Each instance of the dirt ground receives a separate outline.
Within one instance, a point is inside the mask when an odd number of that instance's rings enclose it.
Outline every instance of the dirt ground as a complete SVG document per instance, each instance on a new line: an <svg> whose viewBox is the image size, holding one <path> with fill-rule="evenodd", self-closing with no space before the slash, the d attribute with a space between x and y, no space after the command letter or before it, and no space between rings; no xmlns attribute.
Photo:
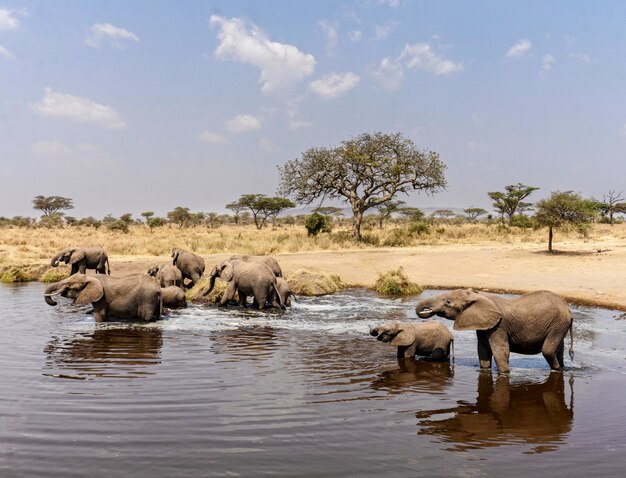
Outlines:
<svg viewBox="0 0 626 478"><path fill-rule="evenodd" d="M425 288L447 288L470 287L483 290L519 293L545 289L561 294L572 303L605 307L626 310L626 242L615 239L601 242L585 243L578 241L558 244L558 253L548 254L544 245L533 244L443 245L351 251L327 251L305 252L274 255L281 265L287 278L300 268L339 275L343 281L351 286L372 286L379 273L402 266L410 279ZM154 263L170 261L170 257L119 257L111 256L112 273L143 272ZM208 271L228 254L204 255Z"/></svg>

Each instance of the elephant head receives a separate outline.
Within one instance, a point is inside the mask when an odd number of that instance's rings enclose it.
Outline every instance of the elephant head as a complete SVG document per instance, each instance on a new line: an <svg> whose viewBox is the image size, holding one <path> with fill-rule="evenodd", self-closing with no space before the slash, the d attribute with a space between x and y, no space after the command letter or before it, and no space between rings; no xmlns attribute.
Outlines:
<svg viewBox="0 0 626 478"><path fill-rule="evenodd" d="M84 251L79 249L73 248L66 248L61 251L51 259L51 267L57 267L61 261L67 264L74 264L84 259L86 255Z"/></svg>
<svg viewBox="0 0 626 478"><path fill-rule="evenodd" d="M210 274L210 278L209 289L202 295L207 295L213 290L216 277L219 277L226 282L228 282L232 280L234 272L232 262L231 260L225 260L220 263L216 265L213 269Z"/></svg>
<svg viewBox="0 0 626 478"><path fill-rule="evenodd" d="M148 268L147 274L152 277L156 277L156 276L160 269L160 267L161 266L157 265L155 266L154 266L149 269Z"/></svg>
<svg viewBox="0 0 626 478"><path fill-rule="evenodd" d="M65 279L47 286L45 290L44 296L46 303L52 306L58 305L51 297L58 295L73 299L75 304L84 305L98 301L104 296L104 290L101 282L97 279L83 274L77 273Z"/></svg>
<svg viewBox="0 0 626 478"><path fill-rule="evenodd" d="M378 339L377 340L397 346L408 346L415 342L415 335L414 331L408 330L403 330L402 323L394 322L389 322L370 329L370 334Z"/></svg>
<svg viewBox="0 0 626 478"><path fill-rule="evenodd" d="M470 289L465 290L455 290L419 301L416 306L416 314L421 318L429 318L435 315L454 321L454 330L487 330L496 326L502 318L502 314L496 304L489 298Z"/></svg>

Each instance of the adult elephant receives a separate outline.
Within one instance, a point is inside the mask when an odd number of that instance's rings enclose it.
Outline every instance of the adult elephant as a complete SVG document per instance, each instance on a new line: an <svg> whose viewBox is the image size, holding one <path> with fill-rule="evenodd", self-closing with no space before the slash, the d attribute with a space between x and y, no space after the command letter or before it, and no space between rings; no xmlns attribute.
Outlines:
<svg viewBox="0 0 626 478"><path fill-rule="evenodd" d="M514 299L507 299L491 294L478 293L470 289L465 290L456 290L419 301L415 309L419 318L428 318L436 315L455 321L454 330L475 330L478 338L478 354L481 368L491 368L493 357L500 374L509 372L509 352L524 354L542 354L552 370L562 370L563 366L564 339L569 329L571 342L569 352L573 360L573 333L572 328L573 318L566 301L560 296L549 291L536 291Z"/></svg>
<svg viewBox="0 0 626 478"><path fill-rule="evenodd" d="M284 305L276 285L276 277L270 268L263 264L246 262L237 259L233 260L228 259L223 261L214 267L210 274L210 283L209 288L203 295L209 294L214 286L215 280L218 276L228 284L219 304L223 306L234 297L236 291L239 296L240 305L245 306L248 296L253 296L255 304L259 309L265 308L266 302L284 309Z"/></svg>
<svg viewBox="0 0 626 478"><path fill-rule="evenodd" d="M164 288L172 286L183 287L183 278L181 270L177 266L170 264L161 264L151 267L147 272L148 275L156 278L162 288Z"/></svg>
<svg viewBox="0 0 626 478"><path fill-rule="evenodd" d="M57 295L73 299L75 304L80 305L93 304L96 322L101 322L112 316L120 318L138 318L148 321L160 318L162 306L161 297L161 289L156 280L144 274L134 274L122 277L115 277L98 275L94 277L78 273L65 279L47 286L44 294L45 302L52 306L58 305L52 297Z"/></svg>
<svg viewBox="0 0 626 478"><path fill-rule="evenodd" d="M259 263L264 264L270 268L276 277L283 277L282 270L276 259L274 257L267 255L260 256L250 255L233 255L229 258L232 260L236 260L238 259L246 262L255 263Z"/></svg>
<svg viewBox="0 0 626 478"><path fill-rule="evenodd" d="M64 249L57 253L51 260L51 267L57 267L61 261L71 265L71 275L79 272L83 274L89 269L95 269L96 273L105 274L110 274L110 268L107 254L101 246L94 246L92 247L72 247Z"/></svg>
<svg viewBox="0 0 626 478"><path fill-rule="evenodd" d="M180 269L182 276L183 285L186 278L190 281L185 287L190 288L194 286L202 276L205 270L205 263L202 257L194 253L180 249L174 249L171 255L173 259L172 264Z"/></svg>

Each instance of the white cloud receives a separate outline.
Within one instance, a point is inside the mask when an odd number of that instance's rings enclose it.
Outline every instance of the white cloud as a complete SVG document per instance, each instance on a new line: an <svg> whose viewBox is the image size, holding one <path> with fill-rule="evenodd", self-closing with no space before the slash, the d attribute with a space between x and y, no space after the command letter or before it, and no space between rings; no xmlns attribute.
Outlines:
<svg viewBox="0 0 626 478"><path fill-rule="evenodd" d="M229 143L228 139L221 134L209 131L203 131L197 138L202 142L212 144L227 144Z"/></svg>
<svg viewBox="0 0 626 478"><path fill-rule="evenodd" d="M626 137L626 123L624 123L621 127L619 131L619 136L622 137Z"/></svg>
<svg viewBox="0 0 626 478"><path fill-rule="evenodd" d="M328 55L331 56L336 48L338 41L338 35L336 27L332 25L326 20L318 21L318 26L322 31L325 36L325 48Z"/></svg>
<svg viewBox="0 0 626 478"><path fill-rule="evenodd" d="M382 5L387 5L391 8L396 8L400 6L400 0L378 0L378 3Z"/></svg>
<svg viewBox="0 0 626 478"><path fill-rule="evenodd" d="M401 60L405 60L407 68L415 68L432 73L438 76L443 75L448 75L459 72L464 70L462 63L455 63L433 52L431 46L426 43L420 43L413 45L406 45L399 58Z"/></svg>
<svg viewBox="0 0 626 478"><path fill-rule="evenodd" d="M15 58L13 54L7 49L1 45L0 46L0 56L1 56L7 59L11 60Z"/></svg>
<svg viewBox="0 0 626 478"><path fill-rule="evenodd" d="M386 38L396 29L399 24L399 21L390 21L383 25L375 25L375 40L378 41L382 40Z"/></svg>
<svg viewBox="0 0 626 478"><path fill-rule="evenodd" d="M294 121L290 121L289 126L288 126L290 130L295 131L312 127L313 123L306 121L296 120L292 120Z"/></svg>
<svg viewBox="0 0 626 478"><path fill-rule="evenodd" d="M90 32L85 41L85 44L93 48L100 48L104 43L108 43L113 47L119 49L124 49L125 47L124 41L130 41L139 42L139 37L130 31L106 23L104 24L96 24L92 25Z"/></svg>
<svg viewBox="0 0 626 478"><path fill-rule="evenodd" d="M588 64L592 63L592 61L588 54L581 52L577 52L579 53L570 53L569 56L570 59L575 60L581 63Z"/></svg>
<svg viewBox="0 0 626 478"><path fill-rule="evenodd" d="M398 89L402 83L404 78L404 71L400 62L387 58L383 58L378 69L372 72L372 74L382 88L390 91Z"/></svg>
<svg viewBox="0 0 626 478"><path fill-rule="evenodd" d="M113 129L122 129L126 128L125 122L115 110L108 106L97 103L87 98L61 93L55 92L47 86L44 91L44 97L32 107L35 112L41 116L46 117L60 117L79 122L86 122L95 123L106 128Z"/></svg>
<svg viewBox="0 0 626 478"><path fill-rule="evenodd" d="M335 98L357 86L360 81L360 77L352 72L348 72L346 73L332 73L310 83L310 88L318 95L327 98Z"/></svg>
<svg viewBox="0 0 626 478"><path fill-rule="evenodd" d="M348 38L353 42L357 42L361 40L362 36L362 31L358 30L353 30L348 33Z"/></svg>
<svg viewBox="0 0 626 478"><path fill-rule="evenodd" d="M5 30L15 30L19 28L20 24L19 20L14 16L15 12L4 7L0 7L0 31Z"/></svg>
<svg viewBox="0 0 626 478"><path fill-rule="evenodd" d="M523 56L529 52L532 48L532 43L527 39L521 39L514 45L508 50L505 56L509 58L519 57Z"/></svg>
<svg viewBox="0 0 626 478"><path fill-rule="evenodd" d="M218 38L220 42L215 52L216 57L220 59L229 59L256 66L261 69L261 76L259 81L262 85L261 89L263 93L280 93L290 88L314 72L316 62L313 55L303 53L294 46L271 41L257 26L253 25L247 28L242 20L235 18L229 20L220 16L212 15L210 19L210 25L219 27Z"/></svg>
<svg viewBox="0 0 626 478"><path fill-rule="evenodd" d="M259 141L259 147L265 152L269 154L274 154L280 151L280 148L268 139L264 137Z"/></svg>
<svg viewBox="0 0 626 478"><path fill-rule="evenodd" d="M227 130L232 133L242 133L256 130L261 129L262 125L260 120L254 116L246 114L240 114L229 120L224 124Z"/></svg>
<svg viewBox="0 0 626 478"><path fill-rule="evenodd" d="M40 156L59 158L71 158L74 154L72 150L69 147L62 143L57 141L40 141L35 143L31 146L31 150L36 154Z"/></svg>
<svg viewBox="0 0 626 478"><path fill-rule="evenodd" d="M543 79L548 72L552 70L552 65L556 62L556 58L552 55L548 54L542 58L542 64L540 72L540 77Z"/></svg>

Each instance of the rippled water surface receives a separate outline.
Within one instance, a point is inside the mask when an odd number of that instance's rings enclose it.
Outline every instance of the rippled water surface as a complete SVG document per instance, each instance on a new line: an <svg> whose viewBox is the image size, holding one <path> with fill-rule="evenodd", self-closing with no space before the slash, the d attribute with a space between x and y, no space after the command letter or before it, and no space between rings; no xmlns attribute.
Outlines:
<svg viewBox="0 0 626 478"><path fill-rule="evenodd" d="M626 392L626 325L614 311L574 307L576 358L565 373L551 373L542 357L512 355L510 376L496 380L496 375L479 371L474 332L455 332L455 363L397 361L394 349L367 335L370 326L390 319L413 319L415 298L404 301L385 300L358 289L323 298L302 298L287 312L266 312L196 305L151 324L116 323L96 324L86 310L61 299L55 308L43 302L43 285L31 284L21 286L0 286L1 323L0 342L0 476L92 477L127 476L435 476L548 476L619 476L626 467L624 396Z"/></svg>

